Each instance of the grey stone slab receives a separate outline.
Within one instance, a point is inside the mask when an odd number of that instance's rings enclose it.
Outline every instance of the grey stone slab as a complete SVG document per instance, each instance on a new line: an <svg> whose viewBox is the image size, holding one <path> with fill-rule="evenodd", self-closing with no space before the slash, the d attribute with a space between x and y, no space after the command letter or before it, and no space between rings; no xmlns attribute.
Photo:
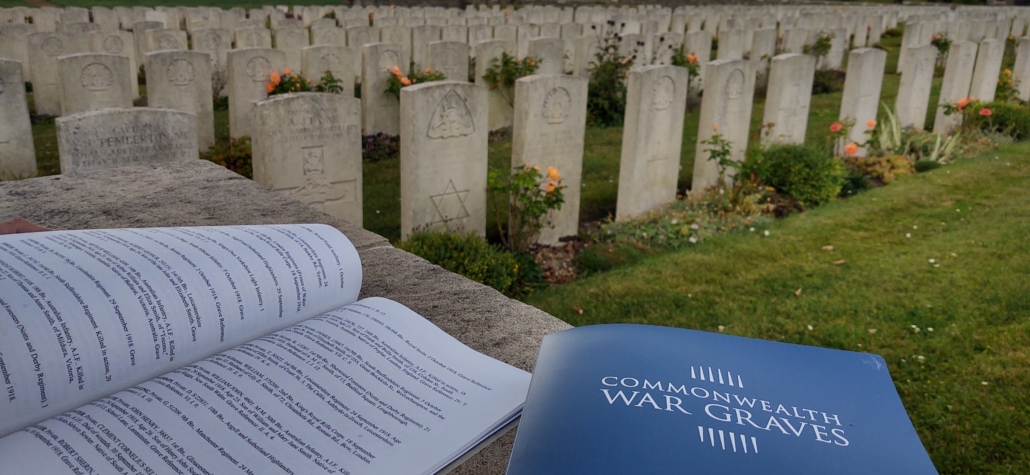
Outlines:
<svg viewBox="0 0 1030 475"><path fill-rule="evenodd" d="M71 175L88 171L198 159L196 117L192 114L166 109L142 108L111 108L98 111L85 112L58 118L56 122L57 142L62 174Z"/></svg>
<svg viewBox="0 0 1030 475"><path fill-rule="evenodd" d="M22 217L54 229L92 229L131 227L314 223L329 224L342 231L359 250L363 269L362 297L379 296L392 299L409 307L473 349L525 370L532 371L540 342L544 335L569 328L567 324L537 309L505 297L494 290L442 269L406 252L390 247L386 239L265 189L256 183L207 161L195 160L160 166L145 166L90 172L74 176L55 176L0 183L0 220ZM463 463L452 474L504 474L515 433L510 432Z"/></svg>
<svg viewBox="0 0 1030 475"><path fill-rule="evenodd" d="M0 110L4 111L0 115L0 180L15 178L27 178L37 173L37 163L24 82L21 76L22 67L19 61L0 59Z"/></svg>

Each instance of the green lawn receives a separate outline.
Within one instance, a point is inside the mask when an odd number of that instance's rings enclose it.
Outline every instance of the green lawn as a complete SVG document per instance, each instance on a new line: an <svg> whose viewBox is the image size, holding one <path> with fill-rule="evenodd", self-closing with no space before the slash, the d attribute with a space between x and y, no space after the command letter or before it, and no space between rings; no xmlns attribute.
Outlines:
<svg viewBox="0 0 1030 475"><path fill-rule="evenodd" d="M760 230L721 237L692 248L645 257L640 262L533 294L527 302L574 325L621 322L644 323L716 331L757 338L880 354L886 359L908 412L941 474L1030 474L1030 413L1030 317L1030 142L1016 144L775 222L766 238Z"/></svg>

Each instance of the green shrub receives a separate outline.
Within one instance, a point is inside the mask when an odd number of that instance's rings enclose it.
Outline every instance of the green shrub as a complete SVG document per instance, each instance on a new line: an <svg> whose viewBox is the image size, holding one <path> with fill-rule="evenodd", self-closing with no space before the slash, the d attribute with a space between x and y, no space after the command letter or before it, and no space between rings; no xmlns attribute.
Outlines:
<svg viewBox="0 0 1030 475"><path fill-rule="evenodd" d="M917 173L921 173L942 167L940 162L926 160L922 160L915 162L914 167Z"/></svg>
<svg viewBox="0 0 1030 475"><path fill-rule="evenodd" d="M211 146L208 151L200 153L200 158L217 164L223 166L232 171L251 179L253 178L252 155L251 140L249 136L244 136L237 139L230 138L228 142L218 142Z"/></svg>
<svg viewBox="0 0 1030 475"><path fill-rule="evenodd" d="M623 124L626 102L626 77L635 60L634 56L622 57L619 52L622 39L613 28L603 38L601 47L595 56L595 60L590 63L588 70L590 77L588 88L587 119L591 125L604 127L619 126Z"/></svg>
<svg viewBox="0 0 1030 475"><path fill-rule="evenodd" d="M486 83L490 90L496 90L509 106L514 106L515 94L515 84L518 79L535 74L539 66L539 58L533 57L517 58L503 51L501 56L493 58L489 67L482 78Z"/></svg>
<svg viewBox="0 0 1030 475"><path fill-rule="evenodd" d="M816 70L813 79L812 94L825 94L843 91L846 72L838 70Z"/></svg>
<svg viewBox="0 0 1030 475"><path fill-rule="evenodd" d="M450 271L460 274L472 280L491 287L510 297L522 296L531 292L533 286L542 280L542 273L533 261L531 256L521 257L513 253L501 250L489 244L485 239L474 234L464 235L445 232L420 232L412 234L408 240L399 244L400 248L419 256Z"/></svg>
<svg viewBox="0 0 1030 475"><path fill-rule="evenodd" d="M812 146L792 144L772 145L767 149L758 151L749 158L744 168L745 173L750 172L758 176L763 183L791 196L805 206L816 206L834 199L840 192L846 176L846 170L842 163L825 150Z"/></svg>
<svg viewBox="0 0 1030 475"><path fill-rule="evenodd" d="M1030 107L1009 102L992 102L985 104L976 104L972 107L967 106L965 112L965 124L968 128L985 132L999 132L1012 137L1016 140L1022 140L1030 138ZM981 115L981 111L985 109L989 110L991 115Z"/></svg>

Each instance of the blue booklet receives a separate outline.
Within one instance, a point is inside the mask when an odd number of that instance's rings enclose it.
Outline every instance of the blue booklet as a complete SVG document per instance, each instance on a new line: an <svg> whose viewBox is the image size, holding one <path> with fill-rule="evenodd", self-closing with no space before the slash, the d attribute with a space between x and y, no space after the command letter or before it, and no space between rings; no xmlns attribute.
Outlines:
<svg viewBox="0 0 1030 475"><path fill-rule="evenodd" d="M898 396L884 360L877 355L781 343L698 331L653 326L620 324L581 327L549 335L543 340L508 468L507 475L687 473L691 474L834 475L926 475L937 474Z"/></svg>

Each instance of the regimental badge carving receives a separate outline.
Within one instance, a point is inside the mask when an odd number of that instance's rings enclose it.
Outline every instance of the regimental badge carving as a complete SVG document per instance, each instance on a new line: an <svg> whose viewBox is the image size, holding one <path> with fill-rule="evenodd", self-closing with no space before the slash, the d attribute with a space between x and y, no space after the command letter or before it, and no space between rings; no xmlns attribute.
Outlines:
<svg viewBox="0 0 1030 475"><path fill-rule="evenodd" d="M400 65L400 60L399 55L396 51L392 50L386 50L381 53L379 57L379 63L378 61L379 70L385 72L389 71L391 67Z"/></svg>
<svg viewBox="0 0 1030 475"><path fill-rule="evenodd" d="M83 87L90 91L97 92L106 90L110 88L113 82L113 73L107 66L100 63L91 63L82 69L81 78L81 83Z"/></svg>
<svg viewBox="0 0 1030 475"><path fill-rule="evenodd" d="M272 68L270 61L266 58L262 56L257 56L248 61L246 68L246 74L255 82L265 82L269 80L270 75Z"/></svg>
<svg viewBox="0 0 1030 475"><path fill-rule="evenodd" d="M458 220L470 217L470 214L467 209L465 203L470 190L458 191L453 180L449 180L447 185L443 193L436 195L431 195L430 198L436 212L430 225L443 224L449 228L452 221Z"/></svg>
<svg viewBox="0 0 1030 475"><path fill-rule="evenodd" d="M434 111L429 126L428 137L434 139L466 136L475 132L475 126L471 112L466 103L455 90L451 90L442 99Z"/></svg>
<svg viewBox="0 0 1030 475"><path fill-rule="evenodd" d="M356 32L355 36L356 44L361 45L367 44L372 42L371 37L369 31L362 31Z"/></svg>
<svg viewBox="0 0 1030 475"><path fill-rule="evenodd" d="M675 94L675 84L671 77L667 76L663 76L656 81L653 92L653 103L655 110L664 110L668 109L674 100Z"/></svg>
<svg viewBox="0 0 1030 475"><path fill-rule="evenodd" d="M208 51L212 51L220 49L221 45L221 39L219 35L214 32L209 32L204 38L204 44Z"/></svg>
<svg viewBox="0 0 1030 475"><path fill-rule="evenodd" d="M461 56L456 48L445 48L442 68L447 79L456 80L463 80L466 78L459 78L460 57Z"/></svg>
<svg viewBox="0 0 1030 475"><path fill-rule="evenodd" d="M301 187L293 189L288 193L289 197L308 204L323 212L327 202L340 201L351 201L356 197L348 195L348 190L354 188L354 181L344 182L331 182L325 171L325 165L324 146L302 147L304 183Z"/></svg>
<svg viewBox="0 0 1030 475"><path fill-rule="evenodd" d="M287 31L285 36L284 41L285 46L296 46L300 45L302 40L300 32L296 31Z"/></svg>
<svg viewBox="0 0 1030 475"><path fill-rule="evenodd" d="M41 45L41 49L46 55L51 56L55 56L60 55L63 51L63 43L60 38L52 36L47 38L43 41Z"/></svg>
<svg viewBox="0 0 1030 475"><path fill-rule="evenodd" d="M549 124L561 124L566 120L571 103L571 94L564 88L560 87L556 87L549 92L545 98L543 106L543 116Z"/></svg>
<svg viewBox="0 0 1030 475"><path fill-rule="evenodd" d="M725 97L732 100L740 98L743 94L745 80L743 71L739 69L736 69L732 71L727 79Z"/></svg>
<svg viewBox="0 0 1030 475"><path fill-rule="evenodd" d="M263 42L263 37L261 33L257 31L252 31L247 33L245 38L245 42L248 47L261 47Z"/></svg>
<svg viewBox="0 0 1030 475"><path fill-rule="evenodd" d="M111 54L116 54L121 53L124 47L124 43L122 39L118 36L110 36L104 39L102 46L105 52Z"/></svg>
<svg viewBox="0 0 1030 475"><path fill-rule="evenodd" d="M389 42L395 44L404 44L403 32L398 30L389 30L387 37Z"/></svg>
<svg viewBox="0 0 1030 475"><path fill-rule="evenodd" d="M160 36L157 43L158 47L157 50L167 50L180 49L179 44L177 40L174 36L170 34Z"/></svg>
<svg viewBox="0 0 1030 475"><path fill-rule="evenodd" d="M325 72L326 71L332 71L335 76L342 70L342 61L340 57L332 53L326 53L319 60L319 71Z"/></svg>
<svg viewBox="0 0 1030 475"><path fill-rule="evenodd" d="M336 44L338 40L337 36L334 32L330 31L325 31L321 36L321 42L324 44Z"/></svg>
<svg viewBox="0 0 1030 475"><path fill-rule="evenodd" d="M171 62L166 72L169 82L176 86L186 86L190 84L195 80L196 74L195 69L190 61L179 59Z"/></svg>

